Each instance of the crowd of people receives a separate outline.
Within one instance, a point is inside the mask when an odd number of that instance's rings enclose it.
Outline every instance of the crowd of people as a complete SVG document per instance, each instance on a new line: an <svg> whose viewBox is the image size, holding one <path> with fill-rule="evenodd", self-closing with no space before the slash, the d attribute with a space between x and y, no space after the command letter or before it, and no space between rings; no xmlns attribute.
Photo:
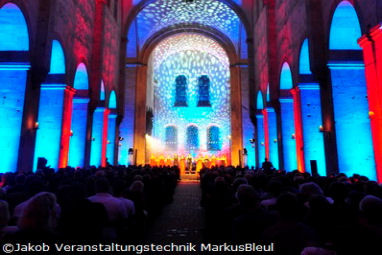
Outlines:
<svg viewBox="0 0 382 255"><path fill-rule="evenodd" d="M34 173L6 173L1 176L0 191L0 240L66 240L70 241L87 240L91 241L104 240L141 240L145 238L146 231L160 213L164 205L172 202L173 193L179 177L179 171L174 167L148 167L122 166L114 167L110 166L106 168L74 169L70 167L56 171L49 168L43 168Z"/></svg>
<svg viewBox="0 0 382 255"><path fill-rule="evenodd" d="M328 177L312 176L307 173L278 171L271 168L248 171L248 169L228 167L201 171L201 181L202 195L201 204L205 210L206 219L205 239L222 242L222 240L243 242L247 241L268 243L273 242L280 254L324 255L341 254L380 254L379 242L382 238L382 187L373 181L369 181L366 177L355 175L349 178L343 174Z"/></svg>
<svg viewBox="0 0 382 255"><path fill-rule="evenodd" d="M378 241L382 239L382 187L377 183L359 175L348 177L343 174L324 177L297 172L285 172L273 169L270 164L264 164L264 169L250 170L246 168L225 167L205 168L200 171L200 183L202 191L201 204L205 212L205 227L203 237L204 241L254 242L273 243L280 254L322 255L343 254L378 254ZM165 205L172 202L173 194L180 176L179 167L121 166L103 168L75 169L69 167L56 172L49 168L41 169L34 173L2 173L0 185L0 240L6 240L116 240L143 241L148 228L155 220Z"/></svg>

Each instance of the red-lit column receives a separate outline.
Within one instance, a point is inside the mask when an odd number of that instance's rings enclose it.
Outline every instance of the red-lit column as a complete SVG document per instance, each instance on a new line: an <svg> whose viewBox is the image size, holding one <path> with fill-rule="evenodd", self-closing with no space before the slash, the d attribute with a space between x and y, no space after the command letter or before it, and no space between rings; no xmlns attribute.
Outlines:
<svg viewBox="0 0 382 255"><path fill-rule="evenodd" d="M301 108L301 104L300 91L298 87L296 87L290 90L293 97L294 116L295 124L295 132L297 159L297 166L299 171L301 172L305 172L304 154L303 145L303 138L302 125Z"/></svg>
<svg viewBox="0 0 382 255"><path fill-rule="evenodd" d="M363 49L367 89L369 108L369 114L371 126L375 160L377 175L377 179L379 183L382 183L382 26L380 25L371 29L370 34L361 37L358 43Z"/></svg>
<svg viewBox="0 0 382 255"><path fill-rule="evenodd" d="M102 144L101 161L101 166L104 167L106 166L106 150L107 146L108 130L108 119L110 111L109 109L105 109L103 119L103 125L102 140Z"/></svg>
<svg viewBox="0 0 382 255"><path fill-rule="evenodd" d="M71 128L73 101L73 97L76 91L75 89L69 86L67 86L65 90L64 98L63 115L61 132L60 149L59 158L59 162L58 167L61 168L65 168L67 165L68 161L69 145L71 134Z"/></svg>
<svg viewBox="0 0 382 255"><path fill-rule="evenodd" d="M269 130L268 113L266 108L262 110L263 116L264 125L263 123L264 128L264 136L265 150L265 154L267 159L270 160L269 145Z"/></svg>

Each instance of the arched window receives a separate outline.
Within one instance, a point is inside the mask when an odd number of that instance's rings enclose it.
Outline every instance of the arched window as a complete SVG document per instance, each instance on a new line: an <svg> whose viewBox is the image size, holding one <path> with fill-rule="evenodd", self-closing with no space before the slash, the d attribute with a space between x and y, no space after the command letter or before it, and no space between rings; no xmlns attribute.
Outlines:
<svg viewBox="0 0 382 255"><path fill-rule="evenodd" d="M207 147L209 151L217 151L221 150L220 145L220 132L219 127L215 126L212 126L208 128L207 133Z"/></svg>
<svg viewBox="0 0 382 255"><path fill-rule="evenodd" d="M199 77L198 81L199 97L198 106L211 106L210 101L209 90L210 84L210 80L208 76L206 75L202 75L204 76Z"/></svg>
<svg viewBox="0 0 382 255"><path fill-rule="evenodd" d="M105 95L105 88L104 83L105 82L101 81L100 94L100 99L101 101L105 100L106 96Z"/></svg>
<svg viewBox="0 0 382 255"><path fill-rule="evenodd" d="M165 132L165 139L166 149L169 150L177 150L177 128L174 126L167 126Z"/></svg>
<svg viewBox="0 0 382 255"><path fill-rule="evenodd" d="M190 150L197 150L199 147L198 127L193 125L192 125L187 128L186 137L187 135L187 149Z"/></svg>
<svg viewBox="0 0 382 255"><path fill-rule="evenodd" d="M109 109L116 109L117 107L117 101L115 92L114 90L110 93L109 102Z"/></svg>
<svg viewBox="0 0 382 255"><path fill-rule="evenodd" d="M183 75L178 75L175 80L176 84L176 98L174 106L187 106L187 78Z"/></svg>
<svg viewBox="0 0 382 255"><path fill-rule="evenodd" d="M349 1L342 1L337 7L335 11L333 16L332 21L330 32L329 43L329 49L332 50L361 50L361 49L356 40L361 37L362 34L358 18L356 11L352 5Z"/></svg>
<svg viewBox="0 0 382 255"><path fill-rule="evenodd" d="M309 46L308 39L305 39L302 45L300 53L299 74L311 74L310 66L309 51Z"/></svg>

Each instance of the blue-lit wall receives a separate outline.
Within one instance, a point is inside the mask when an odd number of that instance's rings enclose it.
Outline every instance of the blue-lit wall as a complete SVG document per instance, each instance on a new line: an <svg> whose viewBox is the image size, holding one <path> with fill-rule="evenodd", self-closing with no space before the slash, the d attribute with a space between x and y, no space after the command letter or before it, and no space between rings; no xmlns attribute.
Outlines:
<svg viewBox="0 0 382 255"><path fill-rule="evenodd" d="M297 169L296 143L296 139L292 139L292 134L295 134L294 116L293 105L293 99L289 98L280 98L281 117L282 129L283 156L284 158L284 170L288 171L292 171Z"/></svg>
<svg viewBox="0 0 382 255"><path fill-rule="evenodd" d="M364 175L374 180L376 179L375 165L370 124L368 113L368 104L364 68L362 63L344 63L340 64L336 63L329 64L331 74L335 121L339 170L344 173L350 176L355 173Z"/></svg>
<svg viewBox="0 0 382 255"><path fill-rule="evenodd" d="M25 70L11 70L13 68L2 66L0 62L0 96L1 94L0 103L0 118L3 122L0 126L0 153L1 157L0 164L0 172L17 171L17 164L19 144L23 114L25 87L28 67L24 67Z"/></svg>
<svg viewBox="0 0 382 255"><path fill-rule="evenodd" d="M319 131L319 126L322 125L321 105L320 96L320 91L319 84L299 84L301 99L301 109L303 129L304 148L305 168L307 172L311 173L311 169L310 160L316 160L317 164L318 174L322 176L326 176L326 172L325 153L324 146L323 133Z"/></svg>
<svg viewBox="0 0 382 255"><path fill-rule="evenodd" d="M278 141L277 128L277 123L276 114L273 108L268 107L267 109L268 115L269 137L269 152L270 156L269 160L273 165L276 169L279 169Z"/></svg>
<svg viewBox="0 0 382 255"><path fill-rule="evenodd" d="M156 50L151 57L151 61L152 79L149 79L148 86L154 86L154 115L153 136L159 143L155 145L155 149L151 144L151 151L155 154L171 154L187 155L189 152L186 145L186 128L191 124L197 126L199 135L199 151L193 152L194 156L201 155L228 155L230 150L230 143L229 138L231 134L230 89L230 72L228 64L228 59L223 49L215 42L200 35L192 34L185 34L183 35L178 35L163 42L158 47L162 61L155 60ZM178 75L185 75L187 79L187 107L174 107L175 99L175 80ZM198 78L203 75L207 75L210 80L210 99L211 107L198 107ZM178 152L163 151L165 138L165 127L172 124L178 128ZM214 125L219 127L221 140L222 144L220 145L221 151L207 151L207 130L210 125ZM218 56L209 52L208 43L214 47L213 51L221 51L223 56ZM203 40L207 41L206 47L202 48L197 47L198 43ZM161 51L164 47L171 50L172 54L167 55Z"/></svg>
<svg viewBox="0 0 382 255"><path fill-rule="evenodd" d="M257 116L256 114L257 126L257 143L259 154L259 167L263 166L262 165L262 161L263 163L265 159L265 145L264 126L264 119L263 115L258 114Z"/></svg>
<svg viewBox="0 0 382 255"><path fill-rule="evenodd" d="M86 128L88 105L89 99L79 98L74 98L73 101L72 124L72 128L73 134L70 139L69 152L69 158L68 165L74 167L83 167L85 160L84 155L85 157L86 133Z"/></svg>
<svg viewBox="0 0 382 255"><path fill-rule="evenodd" d="M99 108L96 108L93 114L92 131L91 148L90 161L90 165L93 166L100 166L102 162L101 163L102 157L101 158L102 152L102 144L103 126L104 114L105 108L101 107L97 107Z"/></svg>
<svg viewBox="0 0 382 255"><path fill-rule="evenodd" d="M137 71L136 70L136 66L132 67L128 66L126 70L126 77L124 99L124 116L122 121L119 126L119 136L124 139L118 142L118 164L123 165L129 165L128 158L129 157L128 152L129 148L133 148L134 138L135 114L135 96L136 92L135 87L136 75Z"/></svg>
<svg viewBox="0 0 382 255"><path fill-rule="evenodd" d="M37 161L39 157L43 157L47 159L49 166L55 169L58 167L62 122L64 98L64 92L66 84L62 83L60 84L42 84L40 90L39 110L38 117L39 127L37 131L34 159L34 170L37 170ZM59 42L53 39L52 44L52 48L50 68L49 75L65 74L66 70L65 65L65 58L63 50Z"/></svg>
<svg viewBox="0 0 382 255"><path fill-rule="evenodd" d="M39 106L39 113L38 117L39 127L36 136L36 142L34 160L34 170L37 170L37 161L39 157L43 157L47 159L47 165L48 165L56 170L58 166L61 134L62 120L64 97L65 84L42 84L41 86Z"/></svg>
<svg viewBox="0 0 382 255"><path fill-rule="evenodd" d="M20 136L23 114L24 101L27 73L29 67L29 63L17 63L10 59L4 63L0 63L0 118L3 122L0 126L0 153L1 157L0 164L0 172L17 171L17 165ZM9 3L3 6L0 10L0 51L24 51L25 54L29 49L29 38L27 25L24 16L18 7L15 4Z"/></svg>
<svg viewBox="0 0 382 255"><path fill-rule="evenodd" d="M116 119L117 115L112 113L110 113L108 119L108 133L107 140L108 140L106 152L107 161L111 164L114 164L114 155L115 143L116 125Z"/></svg>
<svg viewBox="0 0 382 255"><path fill-rule="evenodd" d="M249 168L254 167L256 167L256 160L255 145L250 144L250 139L254 138L255 130L253 125L248 116L247 118L243 118L243 146L247 151L247 155L246 164ZM249 117L249 112L248 115Z"/></svg>

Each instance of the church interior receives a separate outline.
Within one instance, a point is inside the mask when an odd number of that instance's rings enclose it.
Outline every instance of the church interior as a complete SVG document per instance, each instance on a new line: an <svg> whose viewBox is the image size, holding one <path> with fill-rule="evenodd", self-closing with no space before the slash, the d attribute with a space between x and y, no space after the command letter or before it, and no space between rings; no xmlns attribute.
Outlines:
<svg viewBox="0 0 382 255"><path fill-rule="evenodd" d="M75 240L97 239L110 240L188 240L274 240L281 254L352 254L363 246L373 247L382 234L382 84L382 0L0 0L0 118L4 120L0 126L0 212L0 238L21 239L70 237ZM46 210L55 212L55 224L34 218L33 209L51 215ZM178 208L173 206L187 199L188 203ZM157 225L161 222L169 222L165 230ZM359 244L351 250L345 241ZM118 204L113 210L108 203ZM295 238L291 241L285 231ZM290 226L284 220L297 225Z"/></svg>

